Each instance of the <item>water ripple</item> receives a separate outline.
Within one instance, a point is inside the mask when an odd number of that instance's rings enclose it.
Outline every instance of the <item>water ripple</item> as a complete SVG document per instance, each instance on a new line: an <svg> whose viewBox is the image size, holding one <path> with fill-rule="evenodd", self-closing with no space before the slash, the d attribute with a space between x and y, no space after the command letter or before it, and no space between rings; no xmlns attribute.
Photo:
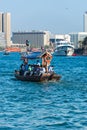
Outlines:
<svg viewBox="0 0 87 130"><path fill-rule="evenodd" d="M0 65L1 70L0 77L0 130L86 130L87 128L87 71L86 67L87 63L87 57L61 57L55 58L54 56L52 63L55 67L55 71L61 75L63 76L59 82L38 83L26 82L24 82L16 80L14 76L14 72L15 68L19 68L20 55L18 54L12 53L12 54L6 57L1 54Z"/></svg>

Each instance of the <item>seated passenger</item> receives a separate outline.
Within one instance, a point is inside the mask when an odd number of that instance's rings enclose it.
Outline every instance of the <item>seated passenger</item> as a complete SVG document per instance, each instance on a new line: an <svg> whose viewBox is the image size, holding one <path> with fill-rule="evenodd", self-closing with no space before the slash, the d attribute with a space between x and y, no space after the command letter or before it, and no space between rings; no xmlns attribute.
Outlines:
<svg viewBox="0 0 87 130"><path fill-rule="evenodd" d="M38 59L37 61L37 65L40 66L40 63Z"/></svg>
<svg viewBox="0 0 87 130"><path fill-rule="evenodd" d="M45 67L40 66L42 67L40 67L40 71L39 75L44 74L46 71Z"/></svg>
<svg viewBox="0 0 87 130"><path fill-rule="evenodd" d="M51 66L49 66L48 72L51 73L55 72L54 71L54 69L53 65Z"/></svg>
<svg viewBox="0 0 87 130"><path fill-rule="evenodd" d="M28 59L26 57L24 60L24 65L25 69L24 76L28 73Z"/></svg>
<svg viewBox="0 0 87 130"><path fill-rule="evenodd" d="M20 69L20 75L24 75L25 69L25 68L24 64L21 64Z"/></svg>
<svg viewBox="0 0 87 130"><path fill-rule="evenodd" d="M36 71L36 75L39 75L40 73L40 68L42 67L38 66Z"/></svg>
<svg viewBox="0 0 87 130"><path fill-rule="evenodd" d="M32 70L32 67L29 65L27 73L27 75L31 75L30 74Z"/></svg>
<svg viewBox="0 0 87 130"><path fill-rule="evenodd" d="M25 71L28 71L29 66L28 65L28 64L23 65L25 66Z"/></svg>
<svg viewBox="0 0 87 130"><path fill-rule="evenodd" d="M46 72L45 67L41 67L40 70L41 73L45 73Z"/></svg>

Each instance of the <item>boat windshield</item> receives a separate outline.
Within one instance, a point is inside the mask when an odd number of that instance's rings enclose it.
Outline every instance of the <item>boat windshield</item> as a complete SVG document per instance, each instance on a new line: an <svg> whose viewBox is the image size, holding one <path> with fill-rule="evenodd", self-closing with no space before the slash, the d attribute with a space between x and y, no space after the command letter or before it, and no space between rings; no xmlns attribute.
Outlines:
<svg viewBox="0 0 87 130"><path fill-rule="evenodd" d="M72 42L68 42L64 41L66 42L62 41L61 42L57 42L56 45L57 46L61 45L66 46L73 46L74 48L74 44L70 43Z"/></svg>

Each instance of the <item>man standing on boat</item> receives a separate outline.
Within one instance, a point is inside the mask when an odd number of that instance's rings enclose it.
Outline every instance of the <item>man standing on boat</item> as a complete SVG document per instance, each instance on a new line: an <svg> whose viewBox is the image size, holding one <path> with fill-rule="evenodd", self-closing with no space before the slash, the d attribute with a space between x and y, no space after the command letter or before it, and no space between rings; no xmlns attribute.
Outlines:
<svg viewBox="0 0 87 130"><path fill-rule="evenodd" d="M46 71L47 74L48 72L48 66L49 66L52 59L52 55L48 52L47 51L45 52L41 55L42 61L42 66L45 67Z"/></svg>

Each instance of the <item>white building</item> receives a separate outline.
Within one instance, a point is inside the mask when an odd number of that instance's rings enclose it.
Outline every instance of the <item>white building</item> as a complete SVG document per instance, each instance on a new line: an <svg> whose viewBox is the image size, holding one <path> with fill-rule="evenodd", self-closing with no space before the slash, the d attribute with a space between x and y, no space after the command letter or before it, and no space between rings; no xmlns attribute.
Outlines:
<svg viewBox="0 0 87 130"><path fill-rule="evenodd" d="M85 14L83 16L83 31L86 32L87 32L87 12L85 12Z"/></svg>
<svg viewBox="0 0 87 130"><path fill-rule="evenodd" d="M73 42L76 49L80 47L80 42L82 42L83 41L86 36L87 38L87 32L80 32L76 33L72 33L68 34L70 35L70 41Z"/></svg>
<svg viewBox="0 0 87 130"><path fill-rule="evenodd" d="M70 35L66 34L65 35L57 34L55 35L51 35L50 40L50 42L54 43L53 44L59 41L60 40L67 40L65 41L70 42Z"/></svg>
<svg viewBox="0 0 87 130"><path fill-rule="evenodd" d="M21 45L26 43L26 40L29 40L31 47L35 47L40 48L42 46L47 46L45 45L49 46L49 44L50 32L48 31L33 31L29 32L13 32L12 39L12 40L14 44L18 44Z"/></svg>
<svg viewBox="0 0 87 130"><path fill-rule="evenodd" d="M62 39L68 41L66 42L70 42L70 36L68 34L60 35L56 34L58 35L55 35L55 38L58 39Z"/></svg>

